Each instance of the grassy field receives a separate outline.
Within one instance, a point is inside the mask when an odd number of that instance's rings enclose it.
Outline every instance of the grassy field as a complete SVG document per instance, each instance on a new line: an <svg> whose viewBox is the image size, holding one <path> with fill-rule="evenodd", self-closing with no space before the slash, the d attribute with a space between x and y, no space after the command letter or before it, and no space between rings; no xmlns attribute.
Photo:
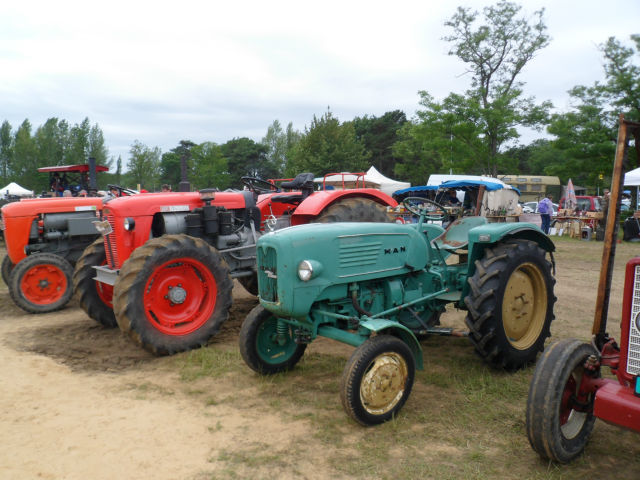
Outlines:
<svg viewBox="0 0 640 480"><path fill-rule="evenodd" d="M227 451L212 460L229 466L222 477L267 477L269 471L288 472L289 476L304 478L308 473L297 470L297 459L315 457L337 478L538 479L600 478L607 470L628 478L640 478L640 443L636 434L599 422L584 455L569 466L558 466L542 460L531 449L526 438L524 412L533 367L511 374L493 370L483 364L464 338L432 338L423 341L425 370L418 372L410 400L395 420L381 426L366 429L348 419L342 410L339 399L339 379L350 348L328 342L315 342L294 372L267 378L255 375L244 365L234 344L217 345L173 358L175 366L180 369L185 388L205 405L227 403L237 408L264 409L294 423L306 421L313 433L306 441L293 444L272 444L266 434L247 442L246 449ZM556 307L551 340L569 337L589 339L602 253L602 242L560 238L556 242ZM609 331L615 336L619 334L619 325L624 265L629 258L640 253L637 244L619 244L611 298ZM203 381L233 385L223 393L211 394L209 389L198 387ZM444 315L443 324L460 325L465 313L454 310Z"/></svg>

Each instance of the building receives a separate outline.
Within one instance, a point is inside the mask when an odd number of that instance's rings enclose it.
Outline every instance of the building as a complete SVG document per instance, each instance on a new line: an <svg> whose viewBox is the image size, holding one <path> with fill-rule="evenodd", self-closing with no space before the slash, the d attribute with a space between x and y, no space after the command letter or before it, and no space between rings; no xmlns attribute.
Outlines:
<svg viewBox="0 0 640 480"><path fill-rule="evenodd" d="M527 175L498 175L498 179L519 189L521 194L520 198L520 202L537 201L541 199L549 193L551 193L556 201L561 197L562 189L559 177L555 176Z"/></svg>

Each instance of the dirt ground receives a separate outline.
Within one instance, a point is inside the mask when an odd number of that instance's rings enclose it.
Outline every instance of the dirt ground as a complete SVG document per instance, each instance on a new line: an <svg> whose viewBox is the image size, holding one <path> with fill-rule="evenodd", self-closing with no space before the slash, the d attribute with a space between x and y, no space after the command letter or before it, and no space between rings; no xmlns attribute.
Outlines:
<svg viewBox="0 0 640 480"><path fill-rule="evenodd" d="M0 361L3 371L0 377L0 477L7 479L41 478L46 479L186 479L227 478L224 465L216 460L223 454L246 445L251 439L262 438L272 446L307 442L306 454L297 461L296 474L286 470L268 472L272 478L336 478L335 471L326 465L319 450L314 454L314 440L308 422L287 420L268 407L246 401L254 393L250 385L236 386L230 379L205 379L189 388L215 389L220 392L231 392L240 388L244 402L203 402L190 394L177 370L175 357L155 358L135 345L118 330L106 330L88 318L75 301L61 311L45 315L28 315L14 305L4 284L0 281ZM561 258L556 293L558 298L554 337L573 336L580 331L586 337L592 317L598 262L592 265L579 263L579 242L574 260L568 254ZM236 284L232 316L215 342L235 348L240 323L257 301ZM350 349L315 341L311 346L346 358ZM612 311L620 311L620 300L617 294L612 300ZM615 288L621 288L623 278L616 274ZM630 249L620 255L628 258ZM240 470L236 477L245 478Z"/></svg>

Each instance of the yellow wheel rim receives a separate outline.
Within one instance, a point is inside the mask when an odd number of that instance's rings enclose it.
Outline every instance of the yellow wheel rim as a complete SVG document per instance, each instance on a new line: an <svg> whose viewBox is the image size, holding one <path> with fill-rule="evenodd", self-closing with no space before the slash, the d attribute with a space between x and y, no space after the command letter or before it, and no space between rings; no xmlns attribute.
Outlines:
<svg viewBox="0 0 640 480"><path fill-rule="evenodd" d="M370 364L364 376L360 385L360 396L361 402L364 408L369 414L376 415L381 415L390 411L396 406L403 396L408 376L408 367L404 358L396 352L385 352L374 359Z"/></svg>
<svg viewBox="0 0 640 480"><path fill-rule="evenodd" d="M531 347L537 340L545 323L548 302L545 281L542 273L537 265L530 263L524 263L513 272L508 281L505 289L502 306L502 322L507 338L514 348L521 350L525 350Z"/></svg>

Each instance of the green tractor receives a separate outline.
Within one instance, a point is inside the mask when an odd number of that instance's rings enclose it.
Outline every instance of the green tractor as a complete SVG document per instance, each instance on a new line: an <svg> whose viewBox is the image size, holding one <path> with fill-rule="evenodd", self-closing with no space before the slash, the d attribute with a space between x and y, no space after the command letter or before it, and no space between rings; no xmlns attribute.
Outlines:
<svg viewBox="0 0 640 480"><path fill-rule="evenodd" d="M492 366L512 371L534 362L550 332L554 301L552 268L554 245L537 226L527 223L488 223L485 217L463 217L454 221L445 229L434 222L444 219L445 207L423 198L410 197L403 201L405 207L420 217L416 224L351 223L313 224L284 229L262 236L258 243L257 261L260 304L251 311L243 323L239 339L242 357L251 369L263 375L289 370L301 359L307 345L320 335L357 347L344 368L341 383L341 401L348 415L363 425L379 424L392 418L404 404L411 392L416 368L423 369L423 355L419 339L429 335L462 334L468 336L480 356ZM448 304L467 311L466 322L469 332L459 332L440 326L440 317Z"/></svg>

